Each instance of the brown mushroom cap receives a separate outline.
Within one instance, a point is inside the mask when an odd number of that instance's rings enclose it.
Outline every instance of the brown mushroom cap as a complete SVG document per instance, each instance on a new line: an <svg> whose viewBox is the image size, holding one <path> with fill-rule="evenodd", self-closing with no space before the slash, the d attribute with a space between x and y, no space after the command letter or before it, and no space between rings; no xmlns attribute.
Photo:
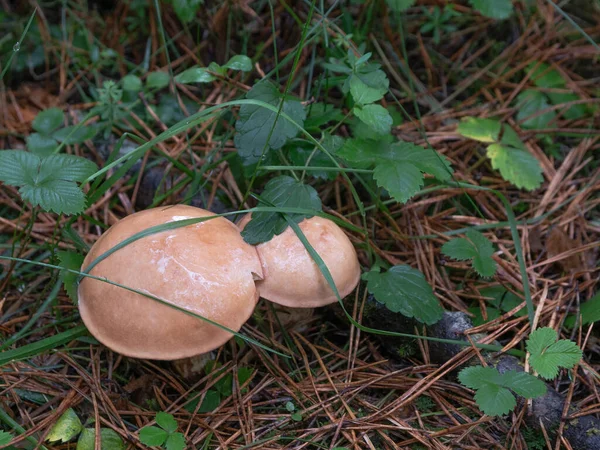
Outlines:
<svg viewBox="0 0 600 450"><path fill-rule="evenodd" d="M316 264L292 228L288 227L282 234L274 237L269 241L256 246L262 265L264 279L256 283L261 297L276 303L295 308L311 308L333 303L338 300ZM329 220L317 216L304 220L298 225L310 243L324 261L332 276L341 297L345 297L354 290L360 279L360 267L355 249L349 239L339 226ZM252 217L247 213L237 225L243 230Z"/></svg>
<svg viewBox="0 0 600 450"><path fill-rule="evenodd" d="M237 332L251 315L259 296L253 280L262 278L261 265L255 248L244 242L237 226L220 217L195 224L146 236L118 250L93 268L91 274L147 293L214 321ZM219 347L231 338L232 334L202 320L141 295L98 280L83 278L78 290L80 314L86 326L97 339L111 349L126 356L149 359L172 360L195 356ZM188 206L170 206L147 210L130 215L115 224L98 239L83 262L84 269L96 258L127 238L145 229L168 222L215 215L209 211Z"/></svg>

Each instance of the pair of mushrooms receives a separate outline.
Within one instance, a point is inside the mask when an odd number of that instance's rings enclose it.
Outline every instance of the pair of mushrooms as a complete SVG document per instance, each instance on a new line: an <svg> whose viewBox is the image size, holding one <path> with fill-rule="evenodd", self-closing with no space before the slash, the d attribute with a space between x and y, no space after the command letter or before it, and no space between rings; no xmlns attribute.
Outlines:
<svg viewBox="0 0 600 450"><path fill-rule="evenodd" d="M260 295L266 299L289 307L312 308L335 302L336 297L304 246L290 227L268 242L254 246L247 244L239 233L250 220L250 215L245 215L238 226L221 217L149 235L124 246L93 267L90 274L146 293L236 331L250 318ZM92 335L112 350L130 357L163 360L177 360L207 353L219 347L232 337L230 332L142 295L96 279L86 277L80 282L78 294L80 315ZM334 222L316 216L300 222L300 228L327 266L341 296L346 296L357 286L360 276L360 268L355 250L348 238ZM116 223L98 239L85 259L84 269L99 256L138 232L157 225L180 220L214 216L212 212L189 206L179 205L150 209L133 214Z"/></svg>

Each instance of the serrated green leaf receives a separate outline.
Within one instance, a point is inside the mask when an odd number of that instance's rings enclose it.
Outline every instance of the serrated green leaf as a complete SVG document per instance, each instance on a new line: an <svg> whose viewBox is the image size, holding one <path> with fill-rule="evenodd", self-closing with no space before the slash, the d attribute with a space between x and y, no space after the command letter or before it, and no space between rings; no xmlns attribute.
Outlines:
<svg viewBox="0 0 600 450"><path fill-rule="evenodd" d="M63 142L68 145L77 144L93 138L96 133L96 129L94 127L86 126L80 126L78 129L77 126L68 126L58 130L52 134L52 137L59 141L59 142Z"/></svg>
<svg viewBox="0 0 600 450"><path fill-rule="evenodd" d="M236 123L236 133L234 137L234 142L240 156L246 165L258 162L262 155L264 149L265 154L270 150L276 150L280 148L290 139L297 135L298 128L273 111L254 104L245 104L240 107L239 117ZM303 126L306 115L303 105L299 100L288 97L284 99L275 85L269 81L261 81L252 88L247 94L246 98L262 101L278 108L283 100L282 112L289 116L298 125Z"/></svg>
<svg viewBox="0 0 600 450"><path fill-rule="evenodd" d="M479 389L489 383L502 384L502 377L498 370L492 367L472 366L461 370L458 376L460 382L465 386L472 389Z"/></svg>
<svg viewBox="0 0 600 450"><path fill-rule="evenodd" d="M142 90L143 86L141 79L137 75L129 74L122 78L122 85L124 90L134 92L138 92Z"/></svg>
<svg viewBox="0 0 600 450"><path fill-rule="evenodd" d="M548 63L544 63L533 62L528 66L527 70L531 78L535 85L541 88L562 88L566 86L566 82L559 72L551 67Z"/></svg>
<svg viewBox="0 0 600 450"><path fill-rule="evenodd" d="M61 180L47 179L39 182L32 186L22 186L19 191L23 199L35 206L40 206L45 210L57 213L72 214L76 214L82 211L85 207L85 196L81 190L73 182L66 182Z"/></svg>
<svg viewBox="0 0 600 450"><path fill-rule="evenodd" d="M477 256L477 251L472 243L468 240L464 238L456 238L450 240L443 244L441 250L443 254L451 258L458 260L469 260Z"/></svg>
<svg viewBox="0 0 600 450"><path fill-rule="evenodd" d="M336 154L348 162L353 163L352 166L358 168L366 168L377 162L377 155L381 153L381 142L376 140L355 138L356 139L346 139L342 146Z"/></svg>
<svg viewBox="0 0 600 450"><path fill-rule="evenodd" d="M244 55L234 55L223 67L233 70L242 71L247 72L252 70L252 60L248 56Z"/></svg>
<svg viewBox="0 0 600 450"><path fill-rule="evenodd" d="M461 121L458 126L457 131L462 136L482 142L487 143L493 143L498 141L501 129L501 124L498 120L490 119L484 119L472 117L467 117Z"/></svg>
<svg viewBox="0 0 600 450"><path fill-rule="evenodd" d="M186 447L185 439L183 434L179 432L170 435L167 439L165 446L166 450L184 450Z"/></svg>
<svg viewBox="0 0 600 450"><path fill-rule="evenodd" d="M411 7L415 4L416 0L386 0L386 2L388 6L392 11L401 12L405 11Z"/></svg>
<svg viewBox="0 0 600 450"><path fill-rule="evenodd" d="M490 18L500 20L506 19L511 16L513 9L512 0L469 0L470 4L483 15Z"/></svg>
<svg viewBox="0 0 600 450"><path fill-rule="evenodd" d="M317 192L311 186L303 184L288 176L279 176L269 181L266 185L261 198L266 204L270 204L276 207L299 208L317 211L322 211L321 202ZM242 236L247 243L254 245L268 241L288 228L287 220L281 214L274 212L254 212L251 219L242 232ZM288 217L298 223L311 216L300 214L288 214Z"/></svg>
<svg viewBox="0 0 600 450"><path fill-rule="evenodd" d="M400 164L379 164L375 167L373 175L379 186L384 187L396 201L404 203L408 201L412 196L418 192L423 185L423 176L419 169L412 164L408 163Z"/></svg>
<svg viewBox="0 0 600 450"><path fill-rule="evenodd" d="M100 428L101 446L101 450L125 450L126 446L120 436L113 430L109 428ZM85 428L80 435L77 444L76 450L95 450L95 438L96 434L94 428Z"/></svg>
<svg viewBox="0 0 600 450"><path fill-rule="evenodd" d="M21 186L27 184L34 184L34 180L33 176L37 174L41 160L38 156L31 153L20 150L3 150L0 154L0 181L12 186Z"/></svg>
<svg viewBox="0 0 600 450"><path fill-rule="evenodd" d="M39 156L48 156L55 150L58 145L57 141L51 136L45 135L38 133L31 133L26 139L26 144L28 149L33 153Z"/></svg>
<svg viewBox="0 0 600 450"><path fill-rule="evenodd" d="M364 123L368 126L378 135L390 134L392 123L392 119L388 111L380 105L374 104L370 104L362 107L358 106L353 109L354 114Z"/></svg>
<svg viewBox="0 0 600 450"><path fill-rule="evenodd" d="M158 427L152 426L146 426L140 430L139 435L140 442L146 445L153 446L160 446L164 444L169 434L164 430Z"/></svg>
<svg viewBox="0 0 600 450"><path fill-rule="evenodd" d="M184 23L188 23L192 21L195 17L200 7L204 2L204 0L172 0L173 8L179 20Z"/></svg>
<svg viewBox="0 0 600 450"><path fill-rule="evenodd" d="M516 394L528 399L541 397L546 393L547 388L544 382L536 377L528 373L521 371L511 370L502 374L503 382L505 386L515 392Z"/></svg>
<svg viewBox="0 0 600 450"><path fill-rule="evenodd" d="M494 260L490 257L485 257L478 255L473 258L472 265L475 270L481 277L486 278L492 277L496 271L496 264Z"/></svg>
<svg viewBox="0 0 600 450"><path fill-rule="evenodd" d="M534 370L542 377L548 379L554 379L558 374L559 368L571 368L581 360L582 355L582 351L574 342L567 340L561 340L557 341L558 335L554 329L546 327L538 329L531 334L527 342L527 349L530 353L530 357L529 361Z"/></svg>
<svg viewBox="0 0 600 450"><path fill-rule="evenodd" d="M148 74L146 81L146 86L149 88L153 88L160 89L165 87L169 85L170 79L168 72L159 71L155 71Z"/></svg>
<svg viewBox="0 0 600 450"><path fill-rule="evenodd" d="M516 405L516 400L513 394L507 389L499 385L489 383L477 390L474 398L481 411L490 416L500 416L508 413L514 409Z"/></svg>
<svg viewBox="0 0 600 450"><path fill-rule="evenodd" d="M43 134L48 135L58 128L63 124L64 118L64 113L58 108L49 108L37 114L35 118L32 123L32 128L36 131Z"/></svg>
<svg viewBox="0 0 600 450"><path fill-rule="evenodd" d="M96 164L85 158L73 155L61 154L52 155L42 159L39 174L39 178L45 179L49 178L67 181L81 182L85 180L96 172L97 168Z"/></svg>
<svg viewBox="0 0 600 450"><path fill-rule="evenodd" d="M599 292L580 306L581 321L582 325L586 325L600 320L600 292ZM576 319L576 315L570 315L565 322L565 326L571 327L575 325Z"/></svg>
<svg viewBox="0 0 600 450"><path fill-rule="evenodd" d="M547 97L539 91L530 89L522 92L517 98L517 105L518 111L517 116L517 120L521 121L534 114L542 110L548 109L550 106ZM551 110L550 111L532 118L523 121L521 125L523 128L536 129L544 128L556 117L556 113Z"/></svg>
<svg viewBox="0 0 600 450"><path fill-rule="evenodd" d="M512 183L517 187L529 190L533 190L539 187L543 181L541 166L535 157L527 151L514 148L500 144L493 144L487 147L487 155L490 159L494 169L499 170L503 178Z"/></svg>
<svg viewBox="0 0 600 450"><path fill-rule="evenodd" d="M363 274L362 279L367 281L367 289L379 302L385 304L388 309L393 312L399 312L408 317L412 317L421 322L431 325L441 319L443 310L432 289L421 272L408 266L397 264L384 273L373 271Z"/></svg>
<svg viewBox="0 0 600 450"><path fill-rule="evenodd" d="M169 433L173 433L177 429L178 425L173 415L167 413L160 410L156 415L155 419L157 424L162 428Z"/></svg>
<svg viewBox="0 0 600 450"><path fill-rule="evenodd" d="M315 103L309 106L307 119L305 121L304 125L306 129L318 129L330 122L336 121L337 122L343 120L344 115L340 109L328 104L318 102L320 103Z"/></svg>
<svg viewBox="0 0 600 450"><path fill-rule="evenodd" d="M84 260L84 255L70 251L58 251L57 254L60 262L60 266L65 269L75 270L79 271L80 270ZM61 270L60 277L63 283L64 288L71 300L75 303L77 303L77 287L78 275L72 272L65 270Z"/></svg>
<svg viewBox="0 0 600 450"><path fill-rule="evenodd" d="M80 419L72 408L67 409L52 427L46 438L47 441L52 442L60 441L64 443L69 441L80 433L82 429L82 425Z"/></svg>
<svg viewBox="0 0 600 450"><path fill-rule="evenodd" d="M361 72L353 73L348 79L347 83L354 102L360 105L366 105L380 100L388 90L389 86L389 81L385 73L378 69L367 72Z"/></svg>
<svg viewBox="0 0 600 450"><path fill-rule="evenodd" d="M8 445L8 444L14 437L11 433L0 430L0 446L4 445Z"/></svg>
<svg viewBox="0 0 600 450"><path fill-rule="evenodd" d="M179 74L174 78L177 83L185 84L198 83L206 83L214 81L217 78L207 70L209 69L202 67L193 67L186 70Z"/></svg>

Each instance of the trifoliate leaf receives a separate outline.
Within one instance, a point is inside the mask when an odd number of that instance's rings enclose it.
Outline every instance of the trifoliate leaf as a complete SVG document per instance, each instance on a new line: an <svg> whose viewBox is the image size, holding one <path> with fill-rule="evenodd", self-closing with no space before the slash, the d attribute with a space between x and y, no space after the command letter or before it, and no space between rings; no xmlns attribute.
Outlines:
<svg viewBox="0 0 600 450"><path fill-rule="evenodd" d="M538 329L531 334L527 342L527 349L530 353L530 357L529 361L534 370L542 377L548 379L554 379L558 374L559 368L571 368L581 360L582 352L580 348L573 342L569 340L558 340L558 335L554 329L546 327Z"/></svg>
<svg viewBox="0 0 600 450"><path fill-rule="evenodd" d="M77 126L67 126L53 133L52 137L59 141L69 145L81 143L94 137L96 133L96 129L92 127L88 126L80 126L78 129Z"/></svg>
<svg viewBox="0 0 600 450"><path fill-rule="evenodd" d="M236 134L234 138L234 142L240 156L246 165L258 162L264 150L265 154L270 150L276 150L280 148L290 139L296 136L299 131L297 127L281 116L277 117L277 113L258 105L250 104L245 104L240 107L239 117L236 123ZM303 126L306 115L304 108L300 101L288 96L284 99L282 95L274 84L269 81L261 81L248 92L247 99L262 101L278 108L283 100L282 113L287 114L298 126Z"/></svg>
<svg viewBox="0 0 600 450"><path fill-rule="evenodd" d="M460 372L458 377L460 382L464 385L472 389L476 390L475 400L482 411L486 414L494 416L498 416L503 415L511 411L516 405L516 401L514 395L509 391L511 390L526 398L536 398L545 394L546 390L546 386L542 381L527 373L523 372L509 371L501 375L496 368L489 367L475 366L464 369Z"/></svg>
<svg viewBox="0 0 600 450"><path fill-rule="evenodd" d="M370 104L362 107L358 106L353 109L354 114L364 123L368 126L378 135L382 135L389 134L392 126L392 118L387 110L380 105L374 104Z"/></svg>
<svg viewBox="0 0 600 450"><path fill-rule="evenodd" d="M186 447L185 439L183 434L179 432L170 435L167 439L165 445L166 450L184 450Z"/></svg>
<svg viewBox="0 0 600 450"><path fill-rule="evenodd" d="M362 105L366 105L380 100L388 90L389 86L389 81L386 75L382 70L377 69L364 72L361 71L351 74L344 86L344 92L350 91L355 103Z"/></svg>
<svg viewBox="0 0 600 450"><path fill-rule="evenodd" d="M247 72L252 70L252 60L248 56L244 55L234 55L223 67L233 70Z"/></svg>
<svg viewBox="0 0 600 450"><path fill-rule="evenodd" d="M82 429L81 421L73 409L70 408L66 410L52 427L46 438L47 441L51 442L60 441L64 443L69 441L80 433Z"/></svg>
<svg viewBox="0 0 600 450"><path fill-rule="evenodd" d="M506 19L511 16L513 9L512 0L469 0L474 9L475 9L483 15L490 18L500 20Z"/></svg>
<svg viewBox="0 0 600 450"><path fill-rule="evenodd" d="M186 70L174 77L175 81L182 84L201 83L206 83L214 81L217 78L207 70L209 69L202 67L193 67Z"/></svg>
<svg viewBox="0 0 600 450"><path fill-rule="evenodd" d="M385 304L388 309L393 312L399 312L408 317L412 317L421 322L431 325L441 319L443 310L432 289L421 272L406 265L395 265L386 272L371 271L363 274L362 279L367 281L367 289L379 302Z"/></svg>
<svg viewBox="0 0 600 450"><path fill-rule="evenodd" d="M151 446L161 446L166 440L169 434L164 430L158 427L152 426L148 426L140 429L139 436L140 442L146 445Z"/></svg>
<svg viewBox="0 0 600 450"><path fill-rule="evenodd" d="M288 176L279 176L269 181L266 185L261 198L265 206L270 206L292 208L301 208L317 212L322 210L321 202L316 191L311 186L303 184ZM242 232L242 236L246 242L253 245L268 241L276 235L282 234L288 226L288 222L281 214L274 212L254 212L251 219ZM300 214L288 214L288 217L298 223L311 216Z"/></svg>
<svg viewBox="0 0 600 450"><path fill-rule="evenodd" d="M11 433L0 430L0 446L7 445L14 437Z"/></svg>
<svg viewBox="0 0 600 450"><path fill-rule="evenodd" d="M461 260L465 260L472 259L473 267L481 277L490 277L494 275L496 270L496 264L492 257L494 250L491 242L481 233L473 229L469 229L466 233L467 238L455 238L445 243L442 247L442 253L454 259Z"/></svg>
<svg viewBox="0 0 600 450"><path fill-rule="evenodd" d="M35 118L32 123L32 126L34 130L42 134L49 135L63 124L64 118L64 113L58 108L49 108L37 114Z"/></svg>
<svg viewBox="0 0 600 450"><path fill-rule="evenodd" d="M134 92L138 92L142 90L143 84L141 80L138 76L131 74L127 74L122 80L122 85L124 90Z"/></svg>
<svg viewBox="0 0 600 450"><path fill-rule="evenodd" d="M457 131L460 134L465 137L486 143L493 143L498 141L501 129L501 124L498 120L490 119L484 119L472 117L467 117L459 123Z"/></svg>
<svg viewBox="0 0 600 450"><path fill-rule="evenodd" d="M493 168L499 170L503 178L509 181L519 188L530 190L538 188L543 181L541 166L538 161L524 146L514 131L510 126L504 125L504 132L501 143L497 144L491 144L487 149L487 156L490 158ZM515 144L519 144L518 148Z"/></svg>
<svg viewBox="0 0 600 450"><path fill-rule="evenodd" d="M33 153L39 156L48 156L55 150L58 145L57 141L51 136L45 135L38 133L31 133L26 139L27 148Z"/></svg>
<svg viewBox="0 0 600 450"><path fill-rule="evenodd" d="M160 71L156 71L148 74L146 80L146 84L148 88L153 88L160 89L165 87L169 84L170 80L169 74L166 72Z"/></svg>
<svg viewBox="0 0 600 450"><path fill-rule="evenodd" d="M173 415L161 411L156 414L155 420L157 424L162 428L169 433L173 433L177 429L178 425L176 420L174 419Z"/></svg>
<svg viewBox="0 0 600 450"><path fill-rule="evenodd" d="M19 187L19 191L23 199L46 210L59 213L74 214L79 213L85 207L85 197L82 191L75 183L83 181L95 172L97 168L93 162L81 157L70 155L53 155L43 158L24 151L7 150L0 153L0 180L7 184Z"/></svg>
<svg viewBox="0 0 600 450"><path fill-rule="evenodd" d="M82 265L84 260L84 255L70 251L59 251L57 254L62 268L80 271ZM77 282L79 278L78 274L65 270L61 270L60 277L63 283L64 288L71 300L75 303L77 302Z"/></svg>
<svg viewBox="0 0 600 450"><path fill-rule="evenodd" d="M534 114L542 110L548 109L550 106L547 97L540 91L528 89L522 92L517 98L517 107L518 109L517 120L521 121ZM523 128L536 129L544 128L556 117L556 113L551 110L545 113L523 121L521 125Z"/></svg>
<svg viewBox="0 0 600 450"><path fill-rule="evenodd" d="M172 0L173 8L176 14L180 21L184 23L188 23L195 19L196 14L200 7L204 2L204 0Z"/></svg>
<svg viewBox="0 0 600 450"><path fill-rule="evenodd" d="M100 428L101 446L101 450L125 450L126 446L120 436L113 430L109 428ZM76 450L95 450L95 438L96 434L94 428L85 428L81 433L78 440Z"/></svg>
<svg viewBox="0 0 600 450"><path fill-rule="evenodd" d="M401 12L406 10L411 7L415 4L416 0L386 0L386 2L391 11Z"/></svg>

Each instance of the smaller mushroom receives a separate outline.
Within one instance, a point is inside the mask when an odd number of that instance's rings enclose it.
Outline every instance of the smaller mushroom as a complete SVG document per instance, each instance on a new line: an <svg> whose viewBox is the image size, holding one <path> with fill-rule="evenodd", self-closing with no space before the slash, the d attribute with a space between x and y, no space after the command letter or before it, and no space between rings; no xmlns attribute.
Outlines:
<svg viewBox="0 0 600 450"><path fill-rule="evenodd" d="M260 296L275 303L294 308L311 308L323 306L337 301L335 294L311 256L292 228L288 227L283 233L274 237L269 241L256 246L263 270L263 280L256 282ZM361 270L355 249L347 236L339 226L330 220L316 216L300 222L299 227L309 242L325 263L334 281L341 299L353 291L359 282ZM242 231L251 219L251 214L246 214L238 225Z"/></svg>

